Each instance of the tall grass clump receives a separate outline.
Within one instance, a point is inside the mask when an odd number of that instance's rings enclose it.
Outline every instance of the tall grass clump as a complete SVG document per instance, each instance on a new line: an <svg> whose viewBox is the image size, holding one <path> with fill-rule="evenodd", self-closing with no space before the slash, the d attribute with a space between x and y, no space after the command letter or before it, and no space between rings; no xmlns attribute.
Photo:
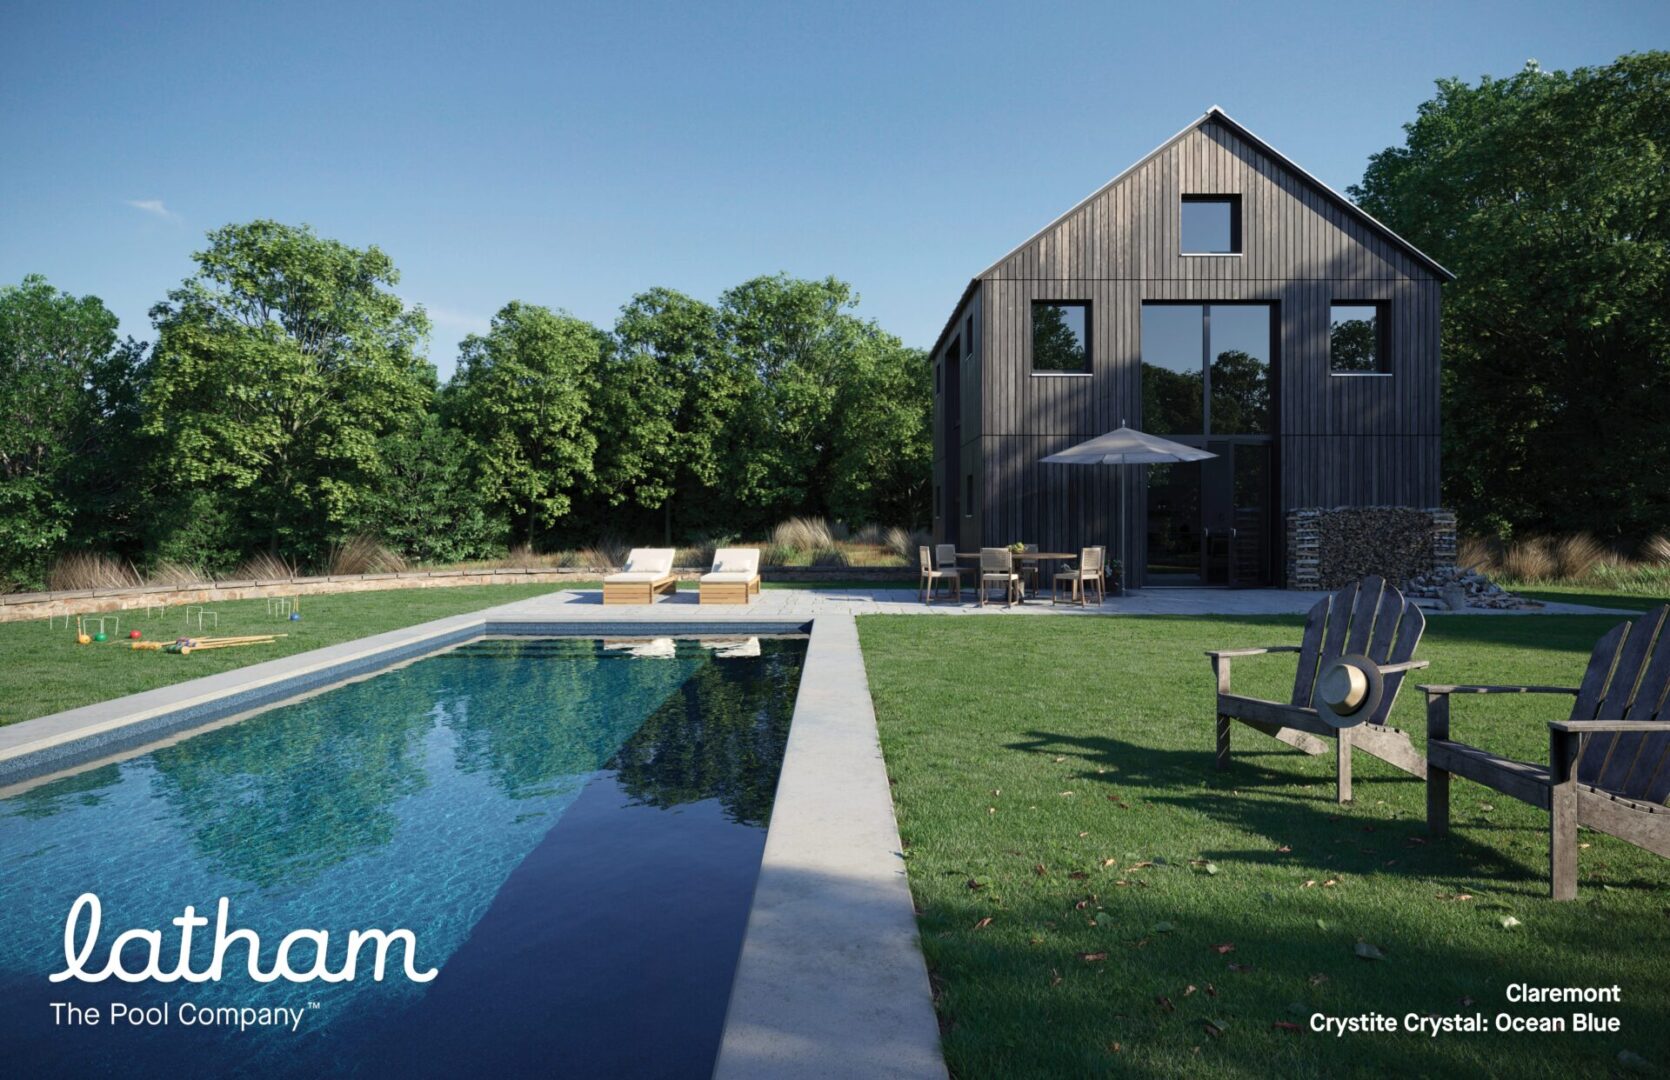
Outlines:
<svg viewBox="0 0 1670 1080"><path fill-rule="evenodd" d="M1550 553L1555 563L1555 572L1560 578L1574 580L1587 577L1594 568L1610 555L1609 550L1589 533L1581 532L1554 540L1550 546Z"/></svg>
<svg viewBox="0 0 1670 1080"><path fill-rule="evenodd" d="M590 546L579 550L576 554L576 564L586 569L604 571L616 569L624 565L631 549L629 545L617 538L607 537L600 539Z"/></svg>
<svg viewBox="0 0 1670 1080"><path fill-rule="evenodd" d="M231 578L241 580L282 580L298 576L298 569L277 555L267 552L261 552L246 559L233 571Z"/></svg>
<svg viewBox="0 0 1670 1080"><path fill-rule="evenodd" d="M1548 581L1556 576L1558 562L1551 545L1545 538L1532 537L1508 544L1501 560L1501 571L1504 576L1519 582L1536 583Z"/></svg>
<svg viewBox="0 0 1670 1080"><path fill-rule="evenodd" d="M815 567L844 568L851 565L851 561L846 551L838 546L833 544L812 551L810 565Z"/></svg>
<svg viewBox="0 0 1670 1080"><path fill-rule="evenodd" d="M917 557L919 548L923 546L932 547L932 538L927 532L920 530L913 531L895 526L886 531L884 545L890 553L909 564Z"/></svg>
<svg viewBox="0 0 1670 1080"><path fill-rule="evenodd" d="M178 587L184 587L208 581L210 576L196 566L173 560L163 559L155 563L145 575L148 584Z"/></svg>
<svg viewBox="0 0 1670 1080"><path fill-rule="evenodd" d="M398 573L407 569L407 562L401 555L372 537L360 534L334 546L327 561L327 572L332 576L345 576L369 574Z"/></svg>
<svg viewBox="0 0 1670 1080"><path fill-rule="evenodd" d="M1644 545L1641 553L1643 560L1651 563L1663 565L1670 565L1670 536L1659 534L1648 540Z"/></svg>
<svg viewBox="0 0 1670 1080"><path fill-rule="evenodd" d="M107 554L95 552L73 552L60 556L53 564L47 575L48 591L75 591L91 589L115 589L139 586L143 583L138 573L127 561Z"/></svg>
<svg viewBox="0 0 1670 1080"><path fill-rule="evenodd" d="M774 544L798 552L815 552L836 547L836 539L828 522L824 519L805 517L793 517L777 525L773 531L771 539Z"/></svg>

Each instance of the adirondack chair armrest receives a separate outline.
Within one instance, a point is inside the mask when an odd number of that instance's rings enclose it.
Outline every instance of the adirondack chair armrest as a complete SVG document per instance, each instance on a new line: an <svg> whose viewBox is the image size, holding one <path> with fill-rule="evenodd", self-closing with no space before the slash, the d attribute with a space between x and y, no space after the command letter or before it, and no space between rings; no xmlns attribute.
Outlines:
<svg viewBox="0 0 1670 1080"><path fill-rule="evenodd" d="M1418 688L1428 695L1429 700L1435 697L1456 694L1471 694L1540 693L1577 695L1577 688L1549 686L1471 685L1419 684Z"/></svg>
<svg viewBox="0 0 1670 1080"><path fill-rule="evenodd" d="M1423 669L1430 666L1430 660L1410 660L1396 663L1376 665L1382 674L1390 674Z"/></svg>
<svg viewBox="0 0 1670 1080"><path fill-rule="evenodd" d="M1573 688L1546 686L1521 686L1422 684L1418 687L1427 694L1427 739L1450 741L1450 696L1454 694L1509 694L1542 693L1575 695L1578 691Z"/></svg>
<svg viewBox="0 0 1670 1080"><path fill-rule="evenodd" d="M1564 733L1586 734L1591 733L1661 733L1670 731L1670 726L1663 721L1591 720L1582 721L1552 721L1548 723L1551 730Z"/></svg>
<svg viewBox="0 0 1670 1080"><path fill-rule="evenodd" d="M1206 651L1205 655L1212 659L1254 656L1275 653L1296 653L1300 651L1300 646L1274 646L1270 647L1254 647Z"/></svg>

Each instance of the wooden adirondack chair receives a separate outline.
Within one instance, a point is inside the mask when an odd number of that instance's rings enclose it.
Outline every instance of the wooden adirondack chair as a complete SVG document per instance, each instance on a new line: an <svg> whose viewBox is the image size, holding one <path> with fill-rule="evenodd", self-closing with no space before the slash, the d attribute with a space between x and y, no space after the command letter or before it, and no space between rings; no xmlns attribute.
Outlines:
<svg viewBox="0 0 1670 1080"><path fill-rule="evenodd" d="M1579 824L1611 835L1664 857L1670 857L1670 723L1670 605L1612 629L1597 642L1579 687L1446 685L1426 685L1428 717L1428 824L1433 835L1448 833L1450 775L1466 777L1551 812L1550 879L1553 899L1575 899ZM1450 739L1450 699L1455 694L1552 693L1576 696L1569 720L1550 722L1550 758L1547 766L1508 759Z"/></svg>
<svg viewBox="0 0 1670 1080"><path fill-rule="evenodd" d="M1346 802L1352 799L1352 749L1360 749L1418 777L1426 777L1426 762L1412 745L1406 733L1385 723L1406 672L1428 666L1412 658L1426 624L1420 609L1380 577L1369 577L1322 599L1309 611L1301 645L1207 651L1217 678L1217 769L1229 766L1231 721L1237 721L1312 755L1326 753L1326 739L1334 739L1337 759L1337 801ZM1286 652L1298 653L1297 675L1289 704L1232 694L1230 683L1232 658ZM1358 714L1343 719L1330 708L1321 708L1319 685L1343 660L1352 659L1376 670L1383 691Z"/></svg>

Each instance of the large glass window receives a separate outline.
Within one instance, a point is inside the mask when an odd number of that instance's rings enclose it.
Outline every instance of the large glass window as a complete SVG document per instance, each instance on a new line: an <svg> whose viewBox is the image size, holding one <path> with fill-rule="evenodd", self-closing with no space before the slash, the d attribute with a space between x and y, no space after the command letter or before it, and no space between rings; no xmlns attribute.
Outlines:
<svg viewBox="0 0 1670 1080"><path fill-rule="evenodd" d="M1354 373L1386 373L1382 333L1381 305L1371 303L1335 303L1330 306L1330 369L1335 372Z"/></svg>
<svg viewBox="0 0 1670 1080"><path fill-rule="evenodd" d="M1204 432L1204 386L1203 359L1205 344L1204 307L1197 305L1159 305L1144 305L1142 312L1142 429L1154 435L1197 434Z"/></svg>
<svg viewBox="0 0 1670 1080"><path fill-rule="evenodd" d="M1261 304L1177 304L1153 303L1142 308L1142 429L1161 435L1268 434L1273 432L1271 397L1271 307Z"/></svg>
<svg viewBox="0 0 1670 1080"><path fill-rule="evenodd" d="M1185 254L1236 254L1241 252L1240 201L1238 196L1183 195L1181 205L1181 252Z"/></svg>
<svg viewBox="0 0 1670 1080"><path fill-rule="evenodd" d="M1035 301L1032 305L1032 371L1044 373L1091 373L1091 362L1089 327L1089 303L1082 301Z"/></svg>

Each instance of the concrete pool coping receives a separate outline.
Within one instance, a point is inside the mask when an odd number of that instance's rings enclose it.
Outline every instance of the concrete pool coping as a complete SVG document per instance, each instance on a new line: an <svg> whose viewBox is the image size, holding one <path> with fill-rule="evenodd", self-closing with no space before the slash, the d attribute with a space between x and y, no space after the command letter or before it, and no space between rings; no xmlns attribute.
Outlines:
<svg viewBox="0 0 1670 1080"><path fill-rule="evenodd" d="M936 1020L854 618L848 613L801 619L692 610L683 619L621 612L578 620L512 605L442 619L220 673L0 728L0 788L30 777L77 768L470 640L489 635L616 637L723 636L809 632L810 636L761 866L730 997L716 1077L945 1077Z"/></svg>

